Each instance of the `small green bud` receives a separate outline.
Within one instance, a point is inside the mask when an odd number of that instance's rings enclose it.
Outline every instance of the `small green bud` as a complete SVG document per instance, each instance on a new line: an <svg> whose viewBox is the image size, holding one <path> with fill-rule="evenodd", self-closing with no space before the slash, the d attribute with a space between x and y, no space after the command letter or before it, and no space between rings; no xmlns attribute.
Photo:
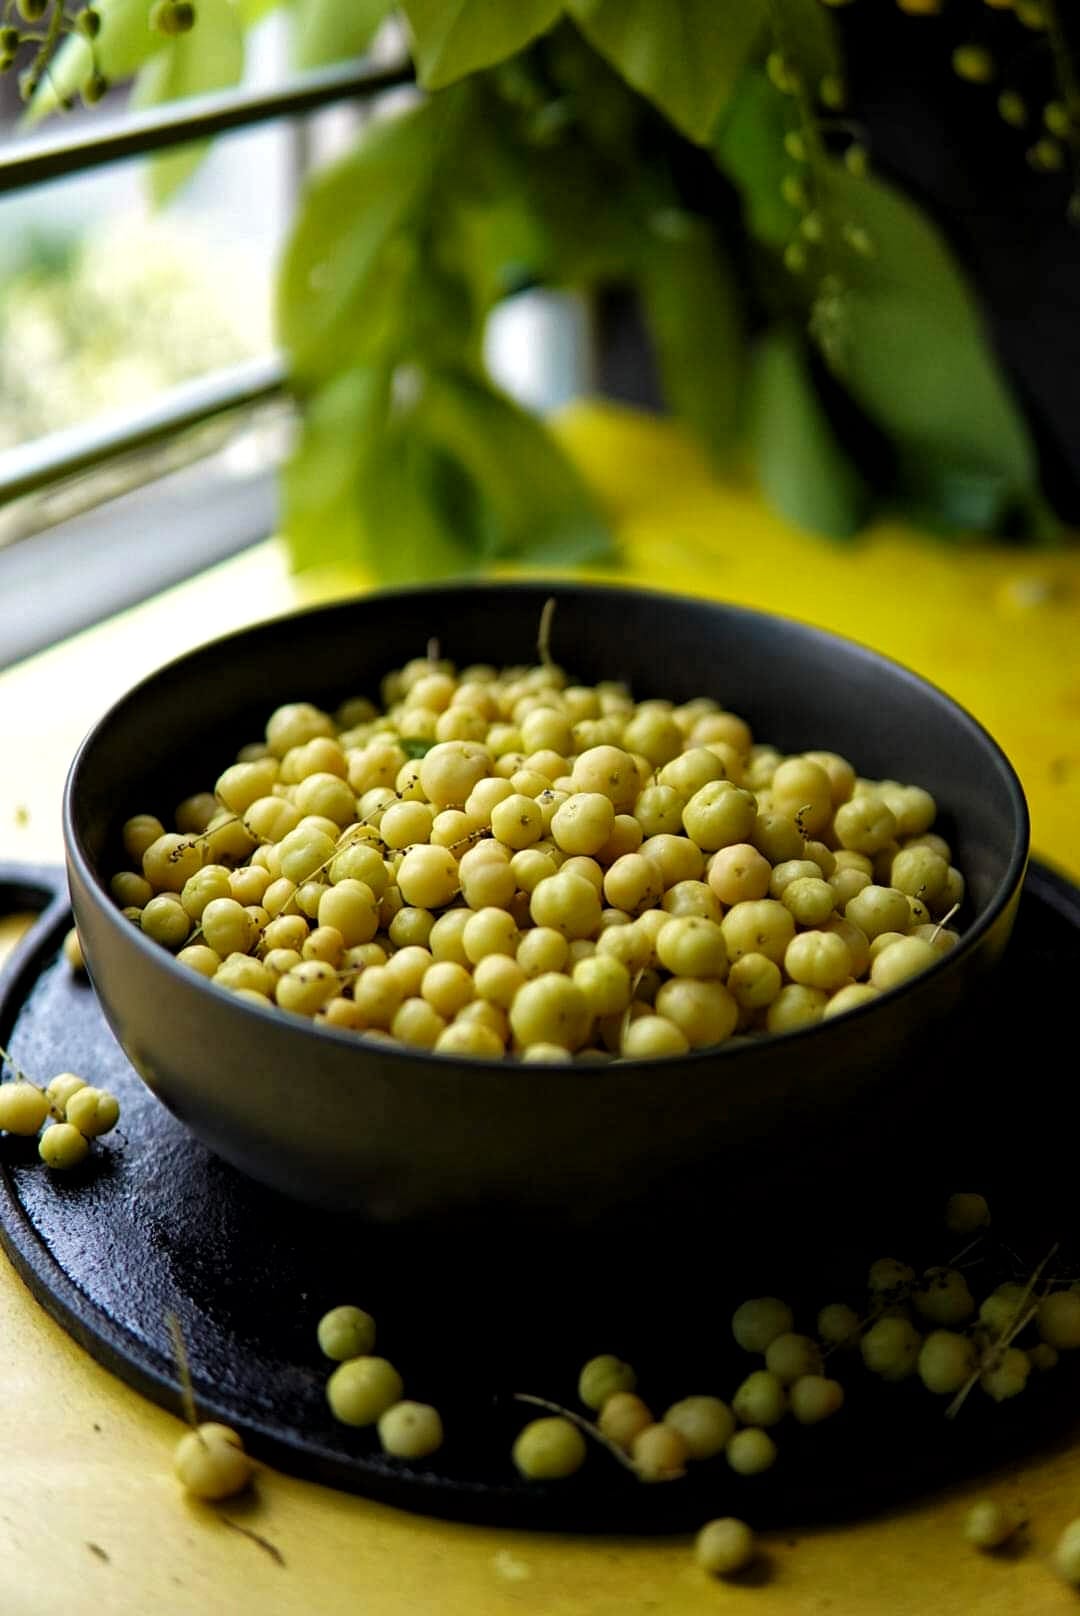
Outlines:
<svg viewBox="0 0 1080 1616"><path fill-rule="evenodd" d="M798 75L780 52L775 50L769 53L766 62L766 72L774 87L784 94L795 94L799 87L799 79Z"/></svg>
<svg viewBox="0 0 1080 1616"><path fill-rule="evenodd" d="M17 9L26 22L38 22L44 15L48 7L48 0L17 0Z"/></svg>
<svg viewBox="0 0 1080 1616"><path fill-rule="evenodd" d="M108 80L99 72L94 71L82 89L81 93L84 103L89 106L95 105L102 100L110 87Z"/></svg>
<svg viewBox="0 0 1080 1616"><path fill-rule="evenodd" d="M800 176L793 174L783 176L780 189L784 201L794 208L806 208L808 199L806 188L804 183Z"/></svg>
<svg viewBox="0 0 1080 1616"><path fill-rule="evenodd" d="M800 224L800 231L804 238L812 244L817 244L822 241L824 233L823 222L820 214L816 212L810 212L805 215Z"/></svg>
<svg viewBox="0 0 1080 1616"><path fill-rule="evenodd" d="M869 170L869 160L866 148L858 143L852 143L847 148L844 154L844 160L845 166L849 173L858 178L862 178L866 176Z"/></svg>
<svg viewBox="0 0 1080 1616"><path fill-rule="evenodd" d="M997 108L1000 118L1012 127L1020 128L1025 125L1028 119L1028 109L1022 96L1014 90L1005 90L998 96Z"/></svg>
<svg viewBox="0 0 1080 1616"><path fill-rule="evenodd" d="M1057 172L1064 166L1064 153L1059 142L1049 137L1042 137L1027 151L1027 160L1032 167L1041 172Z"/></svg>
<svg viewBox="0 0 1080 1616"><path fill-rule="evenodd" d="M1066 138L1069 134L1071 126L1070 114L1066 106L1061 101L1051 101L1043 108L1043 122L1052 135Z"/></svg>
<svg viewBox="0 0 1080 1616"><path fill-rule="evenodd" d="M801 132L793 130L787 132L784 137L784 148L787 155L796 161L803 162L807 160L807 153L805 141Z"/></svg>
<svg viewBox="0 0 1080 1616"><path fill-rule="evenodd" d="M14 57L20 46L20 35L17 28L9 26L0 28L0 54L9 57Z"/></svg>
<svg viewBox="0 0 1080 1616"><path fill-rule="evenodd" d="M874 256L875 248L872 240L868 233L860 226L848 224L844 227L843 234L844 240L857 255L867 258Z"/></svg>
<svg viewBox="0 0 1080 1616"><path fill-rule="evenodd" d="M148 21L151 29L170 37L178 36L190 31L195 22L195 7L186 0L156 0L151 8Z"/></svg>
<svg viewBox="0 0 1080 1616"><path fill-rule="evenodd" d="M76 20L76 25L81 33L88 39L95 39L101 31L101 18L99 12L87 6L78 16Z"/></svg>
<svg viewBox="0 0 1080 1616"><path fill-rule="evenodd" d="M807 265L807 255L805 249L799 241L792 241L786 246L783 256L784 265L789 272L796 275L804 272Z"/></svg>
<svg viewBox="0 0 1080 1616"><path fill-rule="evenodd" d="M958 46L952 54L952 67L956 75L967 82L976 83L990 83L995 76L996 70L993 56L984 46L973 44Z"/></svg>
<svg viewBox="0 0 1080 1616"><path fill-rule="evenodd" d="M839 110L844 107L846 99L846 91L843 82L837 75L829 74L821 78L818 89L818 94L821 104L830 110Z"/></svg>

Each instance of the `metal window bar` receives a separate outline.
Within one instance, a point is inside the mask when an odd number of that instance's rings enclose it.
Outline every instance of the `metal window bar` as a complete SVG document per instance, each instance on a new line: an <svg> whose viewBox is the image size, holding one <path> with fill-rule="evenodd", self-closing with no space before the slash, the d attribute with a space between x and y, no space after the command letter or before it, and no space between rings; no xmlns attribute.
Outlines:
<svg viewBox="0 0 1080 1616"><path fill-rule="evenodd" d="M0 636L1 668L263 536L272 522L274 495L269 473L261 472L241 491L217 480L206 502L178 515L185 522L185 566L168 558L171 546L148 548L137 541L145 531L147 490L136 489L110 504L110 546L99 552L89 535L99 518L92 514L34 534L35 544L0 544L0 595L12 590L34 607L19 617L19 634ZM338 102L370 98L413 82L412 63L405 59L387 66L355 61L298 75L276 90L230 90L53 133L17 141L0 152L0 197L106 165L274 120L301 117ZM67 483L108 463L133 459L213 419L231 414L250 420L262 406L287 392L286 371L280 354L215 371L169 390L151 405L55 433L0 454L0 509ZM97 556L104 600L93 586L74 595L45 589L43 580L65 566L86 565ZM190 473L180 472L165 480L184 483L191 493Z"/></svg>
<svg viewBox="0 0 1080 1616"><path fill-rule="evenodd" d="M93 127L20 141L0 154L0 194L61 179L78 172L272 120L305 114L344 99L370 96L412 82L412 65L406 61L387 68L353 63L334 66L298 76L283 87L271 90L233 90L205 95L145 111L134 112Z"/></svg>

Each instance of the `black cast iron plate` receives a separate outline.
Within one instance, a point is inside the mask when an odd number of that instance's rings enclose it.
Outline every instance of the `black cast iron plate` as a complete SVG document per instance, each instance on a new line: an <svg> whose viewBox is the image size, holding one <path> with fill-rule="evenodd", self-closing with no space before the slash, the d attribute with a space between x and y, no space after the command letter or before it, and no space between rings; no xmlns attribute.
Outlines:
<svg viewBox="0 0 1080 1616"><path fill-rule="evenodd" d="M105 1025L90 985L74 977L57 952L69 918L58 870L0 879L10 902L53 901L6 970L0 992L0 1040L35 1079L71 1068L121 1097L121 1124L70 1177L47 1172L32 1141L0 1137L0 1242L39 1302L100 1362L151 1399L179 1412L180 1393L165 1320L171 1310L181 1323L201 1415L231 1422L262 1460L311 1479L441 1517L549 1528L638 1532L688 1529L721 1512L782 1524L857 1515L931 1486L1012 1462L1026 1451L1071 1439L1080 1405L1080 1366L1065 1362L1013 1401L996 1407L977 1388L955 1421L916 1383L884 1387L848 1360L846 1408L825 1427L806 1430L784 1421L777 1467L752 1481L731 1475L722 1458L697 1466L679 1483L645 1488L598 1450L576 1478L546 1487L519 1481L507 1457L514 1434L532 1413L511 1396L525 1390L573 1406L576 1369L593 1352L613 1349L636 1362L644 1395L659 1409L690 1390L729 1393L752 1364L732 1346L727 1319L741 1296L777 1289L812 1308L857 1292L867 1260L887 1252L929 1264L956 1255L939 1222L943 1194L958 1187L986 1189L1002 1233L974 1254L973 1287L1025 1275L1051 1238L1064 1238L1057 1266L1078 1256L1068 1237L1076 1222L1070 1157L1077 1113L1068 1061L1073 994L1080 975L1080 892L1044 868L1032 866L997 992L943 1044L925 1050L941 1105L931 1107L921 1144L897 1160L822 1163L817 1192L794 1205L776 1199L785 1164L763 1163L764 1198L773 1202L672 1222L656 1205L594 1235L518 1229L498 1216L421 1228L384 1228L295 1205L249 1181L206 1151L145 1089ZM328 1413L314 1327L325 1308L351 1299L378 1317L380 1349L403 1370L408 1394L441 1407L449 1436L434 1459L414 1464L383 1457L373 1433L337 1426ZM304 1073L296 1073L296 1106L304 1105Z"/></svg>

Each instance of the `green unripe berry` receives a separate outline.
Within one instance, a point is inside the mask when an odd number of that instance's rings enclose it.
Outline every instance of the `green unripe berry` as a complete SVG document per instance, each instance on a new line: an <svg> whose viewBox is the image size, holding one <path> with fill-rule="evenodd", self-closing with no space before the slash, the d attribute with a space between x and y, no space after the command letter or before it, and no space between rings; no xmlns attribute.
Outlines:
<svg viewBox="0 0 1080 1616"><path fill-rule="evenodd" d="M521 1475L528 1480L552 1480L565 1478L580 1469L586 1458L586 1445L582 1433L572 1422L559 1415L533 1421L524 1427L513 1444L512 1453L513 1462Z"/></svg>
<svg viewBox="0 0 1080 1616"><path fill-rule="evenodd" d="M1047 27L1046 10L1041 0L1016 0L1014 9L1018 21L1024 26L1037 31L1041 31Z"/></svg>
<svg viewBox="0 0 1080 1616"><path fill-rule="evenodd" d="M584 1365L579 1378L578 1389L579 1398L585 1406L595 1411L600 1411L611 1396L617 1393L634 1392L637 1382L636 1374L632 1367L611 1354L596 1356Z"/></svg>
<svg viewBox="0 0 1080 1616"><path fill-rule="evenodd" d="M327 1398L333 1415L342 1423L357 1427L371 1426L394 1404L401 1400L404 1387L399 1372L386 1360L378 1356L362 1355L340 1364L331 1376L327 1385Z"/></svg>
<svg viewBox="0 0 1080 1616"><path fill-rule="evenodd" d="M990 1225L991 1219L988 1203L980 1193L954 1193L946 1203L945 1224L949 1232L958 1235L970 1235Z"/></svg>
<svg viewBox="0 0 1080 1616"><path fill-rule="evenodd" d="M325 1356L338 1362L369 1355L373 1352L376 1336L375 1322L371 1315L354 1306L344 1305L328 1311L319 1322L317 1329L318 1345Z"/></svg>

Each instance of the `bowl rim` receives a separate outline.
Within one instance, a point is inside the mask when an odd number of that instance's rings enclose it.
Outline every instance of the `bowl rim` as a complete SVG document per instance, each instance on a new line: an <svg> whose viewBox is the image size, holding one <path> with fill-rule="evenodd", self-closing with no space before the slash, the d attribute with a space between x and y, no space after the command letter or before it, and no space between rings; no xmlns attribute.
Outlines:
<svg viewBox="0 0 1080 1616"><path fill-rule="evenodd" d="M228 1002L235 1013L288 1033L328 1040L330 1045L351 1050L359 1062L370 1056L427 1069L459 1063L481 1069L543 1074L545 1082L564 1070L579 1082L584 1071L598 1073L609 1065L632 1069L676 1065L681 1069L745 1055L794 1040L807 1042L830 1032L839 1021L849 1025L878 1011L880 1004L910 993L972 953L1018 893L1030 852L1030 814L1020 778L1000 744L970 711L941 687L898 660L855 639L791 615L706 596L624 582L532 577L524 579L457 579L366 590L346 597L277 613L203 641L152 669L109 705L82 740L69 767L63 792L62 825L66 857L109 918L115 934L145 953L146 958L196 990L212 992L219 1005ZM126 921L95 871L79 829L76 801L82 768L100 736L124 707L135 703L159 680L182 673L185 665L235 645L247 635L272 632L295 623L434 593L463 595L514 594L543 601L554 594L601 598L632 594L645 601L710 609L754 623L779 624L823 645L838 644L863 662L887 668L891 677L930 696L989 753L1004 783L1013 813L1013 837L1006 870L985 910L949 951L922 972L837 1017L754 1038L734 1034L722 1043L671 1055L614 1059L597 1065L511 1061L504 1057L480 1057L379 1041L367 1045L360 1033L250 1002L181 965L175 956Z"/></svg>

